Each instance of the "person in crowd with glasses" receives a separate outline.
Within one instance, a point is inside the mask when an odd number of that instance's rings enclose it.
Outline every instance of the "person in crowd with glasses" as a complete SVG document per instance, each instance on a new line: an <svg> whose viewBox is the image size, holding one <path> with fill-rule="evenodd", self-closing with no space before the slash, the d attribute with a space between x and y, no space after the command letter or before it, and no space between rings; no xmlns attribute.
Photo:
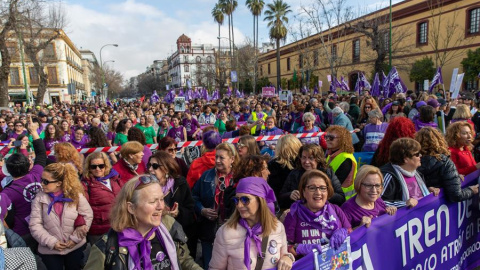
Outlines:
<svg viewBox="0 0 480 270"><path fill-rule="evenodd" d="M362 152L375 152L379 144L384 137L386 131L388 127L388 123L382 122L383 116L380 110L372 110L368 113L368 117L369 122L363 129L361 133L363 136L364 143L362 147Z"/></svg>
<svg viewBox="0 0 480 270"><path fill-rule="evenodd" d="M203 109L203 113L199 116L198 121L200 124L201 125L213 125L216 121L216 119L215 114L212 113L212 109L209 105L205 105Z"/></svg>
<svg viewBox="0 0 480 270"><path fill-rule="evenodd" d="M236 207L232 217L218 230L213 249L212 259L208 268L213 270L218 269L267 269L290 270L295 259L294 256L287 251L287 243L284 225L276 219L273 206L275 199L274 193L263 178L259 177L248 177L240 180L237 187L237 192L233 200Z"/></svg>
<svg viewBox="0 0 480 270"><path fill-rule="evenodd" d="M259 134L259 132L265 128L264 124L266 119L268 116L268 114L263 112L262 105L258 103L257 103L255 107L255 111L252 112L248 120L249 125L250 124L254 124L254 125L251 129L251 135Z"/></svg>
<svg viewBox="0 0 480 270"><path fill-rule="evenodd" d="M84 190L78 178L77 171L73 165L69 163L55 163L46 166L42 174L41 182L43 191L38 193L32 203L32 208L30 216L29 225L30 230L33 237L39 243L38 252L47 269L59 270L64 269L80 270L83 266L84 260L84 251L86 247L86 235L89 230L93 217L92 209L84 195Z"/></svg>
<svg viewBox="0 0 480 270"><path fill-rule="evenodd" d="M178 258L182 253L177 251L175 244L167 228L162 222L162 216L165 205L162 188L156 178L142 174L130 180L124 186L117 197L111 213L111 230L99 241L92 247L85 269L168 269L179 270ZM110 250L125 250L111 254Z"/></svg>
<svg viewBox="0 0 480 270"><path fill-rule="evenodd" d="M17 139L18 137L18 136L27 134L27 130L25 128L24 124L20 121L15 121L14 124L14 129L12 130L11 131L8 136L8 139Z"/></svg>
<svg viewBox="0 0 480 270"><path fill-rule="evenodd" d="M257 143L254 136L249 135L245 135L240 137L236 146L237 148L238 154L240 158L244 158L249 155L260 155L260 151Z"/></svg>
<svg viewBox="0 0 480 270"><path fill-rule="evenodd" d="M239 161L239 157L233 145L229 143L221 143L216 147L215 156L215 167L204 172L200 178L195 184L193 188L192 193L195 203L195 212L199 218L199 237L202 243L202 253L205 270L207 268L211 258L213 243L216 231L220 225L224 223L227 217L226 216L224 200L224 192L227 187L234 184L233 178L233 168Z"/></svg>
<svg viewBox="0 0 480 270"><path fill-rule="evenodd" d="M313 144L307 144L302 146L299 150L297 161L296 168L290 172L280 192L279 200L281 208L284 209L289 208L291 204L300 199L300 194L299 185L302 175L311 170L319 170L325 173L331 181L334 191L333 195L328 199L332 203L341 206L345 201L345 195L342 190L340 182L332 169L327 165L322 148L320 146Z"/></svg>
<svg viewBox="0 0 480 270"><path fill-rule="evenodd" d="M374 218L387 213L390 215L396 214L397 208L393 206L387 206L380 196L383 189L383 176L379 168L369 165L363 165L360 169L355 180L355 187L356 195L344 203L341 207L349 221L354 229L364 225L368 228Z"/></svg>
<svg viewBox="0 0 480 270"><path fill-rule="evenodd" d="M373 111L374 110L380 110L374 98L372 97L365 97L362 101L360 107L360 114L358 119L357 122L358 127L361 129L369 123L369 112ZM382 113L382 119L380 120L383 120L383 115Z"/></svg>
<svg viewBox="0 0 480 270"><path fill-rule="evenodd" d="M132 126L132 121L129 119L122 119L118 124L116 128L116 135L114 141L114 145L118 146L122 146L124 143L128 142L128 131Z"/></svg>
<svg viewBox="0 0 480 270"><path fill-rule="evenodd" d="M390 162L381 167L381 171L384 176L384 187L381 196L382 198L388 206L394 206L398 208L407 206L408 207L413 207L417 205L419 200L426 196L430 193L421 174L416 169L421 166L421 144L410 138L401 138L394 141L390 147Z"/></svg>
<svg viewBox="0 0 480 270"><path fill-rule="evenodd" d="M453 162L449 157L450 153L447 143L443 135L436 129L429 127L425 127L415 134L415 140L419 142L421 146L421 166L417 169L424 177L426 186L428 187L430 191L435 193L435 189L442 188L448 199L453 202L458 202L466 200L473 197L476 194L478 194L478 184L461 189L461 182L462 180Z"/></svg>
<svg viewBox="0 0 480 270"><path fill-rule="evenodd" d="M354 181L357 171L357 162L353 155L354 149L352 143L352 138L347 129L341 126L331 125L326 131L325 139L327 146L327 157L326 162L333 170L341 184L344 193L347 200L355 195L354 185Z"/></svg>
<svg viewBox="0 0 480 270"><path fill-rule="evenodd" d="M76 129L73 137L70 142L76 149L80 149L85 148L85 145L89 142L89 138L87 134L86 136L86 130L79 128L77 129Z"/></svg>
<svg viewBox="0 0 480 270"><path fill-rule="evenodd" d="M473 128L471 124L467 122L457 122L450 124L447 129L446 136L446 140L448 144L451 155L450 158L455 165L458 171L462 175L467 175L479 169L480 169L480 162L476 163L473 156L471 151L473 147L472 143L474 139L474 132Z"/></svg>
<svg viewBox="0 0 480 270"><path fill-rule="evenodd" d="M52 159L53 161L73 164L79 173L80 175L83 171L83 164L84 156L80 154L77 150L71 143L66 142L56 143L53 149L55 153L54 157Z"/></svg>
<svg viewBox="0 0 480 270"><path fill-rule="evenodd" d="M5 134L7 130L7 128L8 128L6 119L4 117L0 117L0 127Z"/></svg>
<svg viewBox="0 0 480 270"><path fill-rule="evenodd" d="M0 150L0 155L1 153L4 157L5 156L9 153L21 153L28 157L32 150L32 148L30 144L29 137L26 135L19 135L15 141L15 139L10 140L10 141L7 146ZM16 140L17 141L21 142L21 144L19 144L15 145Z"/></svg>
<svg viewBox="0 0 480 270"><path fill-rule="evenodd" d="M144 174L146 171L146 166L142 159L144 155L143 151L145 147L140 143L136 141L131 141L133 142L128 142L122 145L120 152L122 158L112 167L120 174L120 185L122 186L132 178L138 175Z"/></svg>
<svg viewBox="0 0 480 270"><path fill-rule="evenodd" d="M315 169L307 172L301 177L298 188L300 195L300 200L298 200L290 206L290 211L286 216L284 221L289 249L295 256L302 256L311 253L313 249L321 250L321 246L330 243L330 246L336 249L343 243L351 229L351 225L347 218L339 206L329 203L328 199L332 197L334 193L333 187L329 177L321 171Z"/></svg>
<svg viewBox="0 0 480 270"><path fill-rule="evenodd" d="M321 132L321 130L319 127L315 126L314 127L315 117L311 112L307 112L305 113L304 113L302 118L303 122L303 126L297 129L297 133L306 133ZM315 144L319 144L319 137L312 137L308 138L303 138L299 140L304 144L311 143Z"/></svg>
<svg viewBox="0 0 480 270"><path fill-rule="evenodd" d="M146 139L146 144L152 144L157 143L156 138L156 134L154 129L152 125L148 123L147 118L147 116L143 115L140 118L140 122L135 125L135 127L139 129L144 135Z"/></svg>
<svg viewBox="0 0 480 270"><path fill-rule="evenodd" d="M180 168L181 172L181 175L186 178L189 171L189 167L183 159L176 156L177 152L177 144L173 138L169 137L165 137L159 141L159 146L158 150L161 151L168 153L177 163Z"/></svg>
<svg viewBox="0 0 480 270"><path fill-rule="evenodd" d="M191 189L194 185L202 175L204 172L215 167L215 150L218 145L222 142L222 140L219 134L216 130L211 130L205 131L202 136L202 153L201 157L196 159L191 163L190 168L186 179Z"/></svg>
<svg viewBox="0 0 480 270"><path fill-rule="evenodd" d="M92 245L106 233L110 227L109 214L115 200L121 189L119 180L120 176L118 172L113 168L106 153L100 152L96 152L88 155L85 162L82 181L87 199L93 211L93 221L87 237L89 243Z"/></svg>

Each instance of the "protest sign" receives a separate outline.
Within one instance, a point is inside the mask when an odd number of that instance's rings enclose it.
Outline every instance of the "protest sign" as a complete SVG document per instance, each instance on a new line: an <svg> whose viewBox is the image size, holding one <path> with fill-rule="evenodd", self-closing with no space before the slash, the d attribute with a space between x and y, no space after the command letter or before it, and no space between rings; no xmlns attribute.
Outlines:
<svg viewBox="0 0 480 270"><path fill-rule="evenodd" d="M262 96L265 97L275 97L275 87L262 87Z"/></svg>
<svg viewBox="0 0 480 270"><path fill-rule="evenodd" d="M455 89L456 81L458 73L459 68L454 68L453 71L451 81L450 87L449 91L452 93L453 93Z"/></svg>
<svg viewBox="0 0 480 270"><path fill-rule="evenodd" d="M185 103L185 97L175 97L174 102L175 107L174 108L175 112L184 112L186 108Z"/></svg>
<svg viewBox="0 0 480 270"><path fill-rule="evenodd" d="M292 92L289 90L280 90L279 95L279 99L282 101L287 101L288 99L289 92L290 93Z"/></svg>

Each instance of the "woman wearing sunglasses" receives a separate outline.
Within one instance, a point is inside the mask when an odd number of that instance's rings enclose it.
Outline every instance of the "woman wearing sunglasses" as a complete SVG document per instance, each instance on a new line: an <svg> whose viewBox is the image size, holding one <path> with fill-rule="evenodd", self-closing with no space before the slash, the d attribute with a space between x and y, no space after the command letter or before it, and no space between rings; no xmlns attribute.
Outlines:
<svg viewBox="0 0 480 270"><path fill-rule="evenodd" d="M270 269L275 268L279 270L290 270L295 259L292 254L288 253L285 229L282 223L277 220L274 213L274 206L275 196L273 191L264 179L259 177L248 177L240 180L238 184L235 197L233 197L233 201L236 206L235 210L231 218L218 230L213 249L212 259L209 265L209 269L245 269L249 270L258 269Z"/></svg>
<svg viewBox="0 0 480 270"><path fill-rule="evenodd" d="M301 177L299 185L300 200L292 204L284 222L287 238L289 245L289 251L298 256L306 255L312 252L314 249L321 250L321 246L330 243L330 246L336 249L343 243L351 229L350 223L344 213L339 206L329 203L328 199L332 197L334 193L331 181L326 174L318 170L310 170Z"/></svg>
<svg viewBox="0 0 480 270"><path fill-rule="evenodd" d="M224 223L226 219L226 208L224 202L225 189L229 186L233 185L233 166L239 163L239 158L234 146L229 143L221 143L216 147L215 156L215 167L204 172L200 178L195 184L192 191L193 198L195 202L195 211L199 220L199 237L202 243L202 251L204 262L204 268L207 269L211 258L211 254L216 231L220 225Z"/></svg>
<svg viewBox="0 0 480 270"><path fill-rule="evenodd" d="M54 163L45 167L42 176L41 182L43 191L38 193L32 203L32 207L29 224L30 231L33 237L38 243L38 252L47 269L66 269L81 270L83 265L84 252L86 245L86 235L92 222L93 216L92 209L85 197L83 188L78 178L77 171L73 165L68 163Z"/></svg>
<svg viewBox="0 0 480 270"><path fill-rule="evenodd" d="M89 243L93 245L101 236L107 232L110 226L109 214L115 200L121 189L119 181L120 176L118 172L112 168L109 158L104 152L96 152L88 155L85 161L83 173L82 183L85 189L86 197L92 208L93 212L93 220L92 225L87 237Z"/></svg>

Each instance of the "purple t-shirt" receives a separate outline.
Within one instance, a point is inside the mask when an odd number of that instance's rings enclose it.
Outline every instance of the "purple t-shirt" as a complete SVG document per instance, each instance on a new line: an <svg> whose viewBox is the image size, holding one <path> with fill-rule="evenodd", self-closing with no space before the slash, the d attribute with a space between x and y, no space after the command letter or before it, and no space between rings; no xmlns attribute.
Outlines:
<svg viewBox="0 0 480 270"><path fill-rule="evenodd" d="M63 142L63 138L59 140L47 139L43 139L46 150L47 151L51 151L53 149L54 145L58 143Z"/></svg>
<svg viewBox="0 0 480 270"><path fill-rule="evenodd" d="M168 131L167 136L174 138L176 142L180 142L185 140L183 130L184 127L182 126L176 127L178 128L173 127Z"/></svg>
<svg viewBox="0 0 480 270"><path fill-rule="evenodd" d="M379 198L375 201L374 208L370 210L369 209L365 209L361 207L357 204L355 200L357 196L356 194L355 196L346 201L341 207L346 216L354 228L360 225L363 216L371 217L375 218L382 215L386 213L386 206L383 200Z"/></svg>
<svg viewBox="0 0 480 270"><path fill-rule="evenodd" d="M108 141L109 139L112 143L112 145L115 138L116 134L117 133L109 131L106 135Z"/></svg>
<svg viewBox="0 0 480 270"><path fill-rule="evenodd" d="M25 131L24 131L20 134L15 133L17 132L13 132L9 133L8 137L8 141L10 138L14 138L16 140L20 135L24 135L28 133Z"/></svg>
<svg viewBox="0 0 480 270"><path fill-rule="evenodd" d="M80 141L76 141L74 137L72 137L71 142L72 145L77 149L85 148L85 146L89 141L89 139L87 135L84 135L82 139Z"/></svg>
<svg viewBox="0 0 480 270"><path fill-rule="evenodd" d="M415 176L411 177L408 177L404 175L403 176L405 180L410 197L415 199L418 200L424 197L416 179Z"/></svg>
<svg viewBox="0 0 480 270"><path fill-rule="evenodd" d="M29 228L29 218L31 210L31 203L38 192L42 190L40 181L44 168L40 165L34 165L32 169L28 174L21 178L13 181L10 185L3 190L0 194L6 194L11 200L15 208L15 215L14 219L15 225L12 230L21 236L30 233Z"/></svg>
<svg viewBox="0 0 480 270"><path fill-rule="evenodd" d="M70 142L72 137L70 133L65 133L62 139L63 139L63 142Z"/></svg>
<svg viewBox="0 0 480 270"><path fill-rule="evenodd" d="M192 136L198 128L199 124L197 120L196 119L192 117L190 120L186 118L185 117L182 121L182 125L186 128L187 134L187 136Z"/></svg>
<svg viewBox="0 0 480 270"><path fill-rule="evenodd" d="M363 152L375 152L380 142L384 137L386 130L388 126L388 123L382 123L379 125L369 124L365 126L363 131L365 142L365 143L362 149Z"/></svg>

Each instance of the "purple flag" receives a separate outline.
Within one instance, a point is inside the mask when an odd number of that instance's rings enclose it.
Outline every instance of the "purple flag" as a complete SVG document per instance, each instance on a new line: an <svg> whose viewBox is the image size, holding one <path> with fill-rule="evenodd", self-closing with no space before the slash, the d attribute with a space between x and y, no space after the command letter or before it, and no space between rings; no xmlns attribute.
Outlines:
<svg viewBox="0 0 480 270"><path fill-rule="evenodd" d="M350 91L350 89L347 82L345 80L343 76L341 76L341 81L340 86L341 84L341 89L345 91Z"/></svg>
<svg viewBox="0 0 480 270"><path fill-rule="evenodd" d="M396 93L405 93L407 90L407 88L401 79L398 72L395 67L392 67L392 68L386 78L382 85L384 88L384 92L388 93L386 97L391 97Z"/></svg>
<svg viewBox="0 0 480 270"><path fill-rule="evenodd" d="M228 85L226 95L227 97L231 97L232 93L232 90Z"/></svg>
<svg viewBox="0 0 480 270"><path fill-rule="evenodd" d="M239 98L241 97L241 93L237 88L235 91L235 95L238 99Z"/></svg>
<svg viewBox="0 0 480 270"><path fill-rule="evenodd" d="M220 99L220 96L219 91L217 88L212 94L212 100Z"/></svg>
<svg viewBox="0 0 480 270"><path fill-rule="evenodd" d="M341 83L335 78L337 77L333 77L332 80L335 87L336 88L341 88L342 90L342 86Z"/></svg>
<svg viewBox="0 0 480 270"><path fill-rule="evenodd" d="M360 80L359 76L358 76L355 86L354 92L358 93L359 96L361 92Z"/></svg>
<svg viewBox="0 0 480 270"><path fill-rule="evenodd" d="M376 73L372 86L371 91L371 95L374 97L379 97L380 95L380 84L379 75L380 74Z"/></svg>
<svg viewBox="0 0 480 270"><path fill-rule="evenodd" d="M160 99L160 98L157 93L155 89L150 99L150 103L152 104L154 103L158 103Z"/></svg>
<svg viewBox="0 0 480 270"><path fill-rule="evenodd" d="M336 88L333 82L330 84L330 86L329 91L336 94L337 92L336 93Z"/></svg>
<svg viewBox="0 0 480 270"><path fill-rule="evenodd" d="M431 84L429 88L429 93L432 93L434 87L439 84L443 84L443 79L441 69L441 67L439 67L438 66L437 71L433 79L432 80Z"/></svg>
<svg viewBox="0 0 480 270"><path fill-rule="evenodd" d="M301 90L301 93L305 95L307 94L308 90L306 86L303 86Z"/></svg>
<svg viewBox="0 0 480 270"><path fill-rule="evenodd" d="M113 108L113 105L107 97L106 101L106 105Z"/></svg>
<svg viewBox="0 0 480 270"><path fill-rule="evenodd" d="M314 90L313 88L313 93L314 95L319 93L319 90L317 86L315 84Z"/></svg>
<svg viewBox="0 0 480 270"><path fill-rule="evenodd" d="M387 78L384 73L383 70L381 76L381 81L380 88L384 98L388 97L387 96L387 91L385 91L385 87L383 85L385 82Z"/></svg>
<svg viewBox="0 0 480 270"><path fill-rule="evenodd" d="M181 97L185 97L185 94L182 87L179 92L179 95L177 96Z"/></svg>

